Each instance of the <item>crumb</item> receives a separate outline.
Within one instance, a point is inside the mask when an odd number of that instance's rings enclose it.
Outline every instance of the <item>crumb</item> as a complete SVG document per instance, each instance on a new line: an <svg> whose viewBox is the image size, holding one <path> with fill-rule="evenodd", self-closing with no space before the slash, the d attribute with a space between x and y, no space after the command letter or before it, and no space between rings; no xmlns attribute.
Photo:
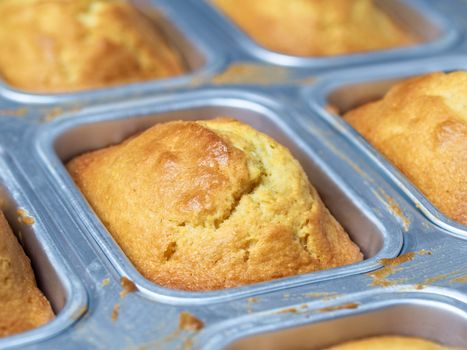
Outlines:
<svg viewBox="0 0 467 350"><path fill-rule="evenodd" d="M118 304L119 303L115 304L112 310L112 314L111 317L112 321L116 321L118 318L120 309L120 305Z"/></svg>
<svg viewBox="0 0 467 350"><path fill-rule="evenodd" d="M193 315L185 311L184 311L180 313L179 320L179 328L182 330L186 330L197 331L201 330L204 326L203 322Z"/></svg>
<svg viewBox="0 0 467 350"><path fill-rule="evenodd" d="M128 294L137 291L137 288L133 281L132 281L126 277L122 277L120 281L121 287L122 287L122 291L120 293L120 298L123 299Z"/></svg>
<svg viewBox="0 0 467 350"><path fill-rule="evenodd" d="M328 312L345 309L355 309L359 307L359 304L357 303L347 303L345 304L321 308L317 311L320 312Z"/></svg>

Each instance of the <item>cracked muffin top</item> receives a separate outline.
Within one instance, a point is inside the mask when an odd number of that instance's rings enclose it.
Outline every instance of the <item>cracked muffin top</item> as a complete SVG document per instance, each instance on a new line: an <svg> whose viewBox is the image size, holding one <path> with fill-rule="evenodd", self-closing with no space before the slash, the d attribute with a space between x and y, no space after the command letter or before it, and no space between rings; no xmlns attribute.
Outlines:
<svg viewBox="0 0 467 350"><path fill-rule="evenodd" d="M434 73L409 79L393 86L382 99L358 107L346 113L343 117L418 187L435 206L446 215L467 226L467 71L447 73Z"/></svg>
<svg viewBox="0 0 467 350"><path fill-rule="evenodd" d="M48 301L37 287L34 275L28 258L10 228L2 212L0 210L0 337L11 335L22 332L41 326L54 318L54 314Z"/></svg>
<svg viewBox="0 0 467 350"><path fill-rule="evenodd" d="M455 348L443 346L428 340L414 337L400 336L380 336L378 337L374 337L352 341L339 345L327 349L330 350L461 350L461 348Z"/></svg>
<svg viewBox="0 0 467 350"><path fill-rule="evenodd" d="M286 54L300 56L330 56L386 49L403 46L415 43L415 38L397 26L387 14L371 0L264 0L260 1L242 0L212 0L215 5L230 18L257 43L270 50Z"/></svg>
<svg viewBox="0 0 467 350"><path fill-rule="evenodd" d="M66 92L169 77L183 73L184 67L181 58L154 23L149 20L124 0L0 0L0 77L14 87L35 92Z"/></svg>
<svg viewBox="0 0 467 350"><path fill-rule="evenodd" d="M220 118L207 121L180 121L158 124L120 144L81 155L70 161L66 167L92 207L134 265L145 277L164 286L186 290L212 290L236 286L353 263L362 259L359 249L325 207L300 165L285 147L247 125L231 119Z"/></svg>

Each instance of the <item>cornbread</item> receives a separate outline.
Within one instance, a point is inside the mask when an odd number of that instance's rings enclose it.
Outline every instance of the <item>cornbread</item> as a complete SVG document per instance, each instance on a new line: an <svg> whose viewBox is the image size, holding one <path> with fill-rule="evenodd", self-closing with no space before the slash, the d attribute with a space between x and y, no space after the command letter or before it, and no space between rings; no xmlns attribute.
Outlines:
<svg viewBox="0 0 467 350"><path fill-rule="evenodd" d="M28 258L10 228L2 212L0 210L0 337L6 336L32 329L40 326L54 318L53 312L49 303L37 287L32 269Z"/></svg>
<svg viewBox="0 0 467 350"><path fill-rule="evenodd" d="M261 1L241 0L212 0L215 5L230 18L257 43L270 50L286 54L300 56L330 56L394 48L415 43L415 38L409 33L398 27L385 12L378 7L373 0L265 0Z"/></svg>
<svg viewBox="0 0 467 350"><path fill-rule="evenodd" d="M363 105L346 113L343 117L418 187L442 213L467 226L467 72L459 71L447 74L435 73L409 79L392 87L386 95L380 100Z"/></svg>
<svg viewBox="0 0 467 350"><path fill-rule="evenodd" d="M186 290L211 290L236 286L353 263L363 259L359 249L322 203L315 189L311 186L303 169L286 148L246 124L227 118L205 121L180 121L158 124L142 133L119 144L79 156L70 161L67 166L71 175L92 207L136 268L148 279L168 287Z"/></svg>
<svg viewBox="0 0 467 350"><path fill-rule="evenodd" d="M125 0L0 0L0 77L14 87L36 92L66 92L169 77L183 73L184 66L180 57L156 26Z"/></svg>
<svg viewBox="0 0 467 350"><path fill-rule="evenodd" d="M414 337L398 336L379 336L355 341L351 341L346 343L329 348L328 350L454 350L459 348L446 347L430 341Z"/></svg>

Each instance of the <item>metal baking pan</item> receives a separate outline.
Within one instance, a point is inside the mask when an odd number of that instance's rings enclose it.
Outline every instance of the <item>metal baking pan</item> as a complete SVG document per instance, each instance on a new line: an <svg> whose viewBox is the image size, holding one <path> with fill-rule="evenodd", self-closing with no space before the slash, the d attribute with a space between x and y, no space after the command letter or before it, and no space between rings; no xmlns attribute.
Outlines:
<svg viewBox="0 0 467 350"><path fill-rule="evenodd" d="M252 347L260 339L268 346L284 341L305 341L315 348L369 335L399 333L425 337L453 346L466 347L467 279L467 243L465 227L444 217L401 175L340 118L327 112L325 107L329 102L344 110L383 94L391 84L403 78L436 70L466 69L467 39L466 2L462 0L440 1L430 0L378 1L392 16L399 16L408 29L420 33L425 42L410 48L336 57L307 58L282 55L259 48L204 0L148 0L136 2L149 17L157 10L156 20L164 27L172 41L184 52L192 70L189 74L175 78L65 94L32 94L0 84L0 207L4 209L15 232L19 232L41 288L53 305L58 318L43 327L0 340L0 349L196 349L207 350ZM188 292L165 288L143 278L131 264L86 202L66 171L64 163L75 155L115 143L156 123L178 119L188 120L213 118L218 116L230 116L241 120L270 135L288 147L301 163L329 209L344 226L365 254L365 260L357 264L240 287L210 292ZM245 63L282 71L272 82L246 83L216 79L216 75ZM16 222L17 208L25 209L35 222L30 226ZM134 282L136 289L127 294L122 277ZM187 312L197 321L190 327L181 322ZM269 70L253 70L253 77L266 75Z"/></svg>
<svg viewBox="0 0 467 350"><path fill-rule="evenodd" d="M389 210L376 198L367 203L354 194L352 189L365 185L354 181L351 185L326 168L326 164L314 151L310 140L301 139L294 131L293 117L291 112L264 96L233 90L218 90L202 90L173 97L157 98L111 106L100 106L98 110L83 110L77 115L48 124L38 129L38 151L49 174L55 178L55 184L61 188L66 188L69 198L82 197L61 163L74 156L119 142L135 133L148 127L153 124L175 120L189 120L206 119L221 116L230 116L247 123L271 136L289 148L305 169L312 183L316 186L328 208L348 231L351 237L360 247L366 257L365 261L354 265L243 287L216 292L180 292L157 286L144 279L130 264L104 227L96 218L82 198L73 210L94 225L95 230L92 234L103 250L109 254L117 269L137 284L140 290L157 300L159 295L171 298L198 299L213 301L225 300L237 297L256 294L260 291L274 290L279 288L322 280L330 277L364 272L379 267L378 260L384 257L395 257L402 247L402 233L397 221L377 219L368 206L378 206L380 210Z"/></svg>
<svg viewBox="0 0 467 350"><path fill-rule="evenodd" d="M17 181L19 175L14 175L8 169L14 169L13 160L0 148L0 207L24 249L31 262L38 285L50 303L56 316L54 320L41 327L23 334L19 334L4 338L0 338L0 348L12 346L24 345L52 337L70 326L87 310L87 296L84 288L77 277L70 269L58 252L49 231L54 229L53 225L45 225L44 222L50 218L39 215L31 203L35 198L26 198L24 193ZM24 210L29 220L25 222L19 219L18 210Z"/></svg>
<svg viewBox="0 0 467 350"><path fill-rule="evenodd" d="M210 339L203 340L210 345L204 348L212 350L245 350L254 348L260 350L318 350L349 341L376 336L392 335L418 337L428 339L449 346L467 348L467 312L458 306L459 301L435 294L416 293L403 295L387 295L383 293L363 301L354 309L338 309L334 311L323 311L325 308L308 310L304 313L315 313L319 315L313 323L304 316L298 316L293 321L272 330L268 329L268 323L261 319L252 317L241 321L235 330L230 329L229 335L223 338L227 329L217 329ZM297 310L304 308L297 304ZM270 316L262 314L263 318ZM384 300L375 301L379 298Z"/></svg>

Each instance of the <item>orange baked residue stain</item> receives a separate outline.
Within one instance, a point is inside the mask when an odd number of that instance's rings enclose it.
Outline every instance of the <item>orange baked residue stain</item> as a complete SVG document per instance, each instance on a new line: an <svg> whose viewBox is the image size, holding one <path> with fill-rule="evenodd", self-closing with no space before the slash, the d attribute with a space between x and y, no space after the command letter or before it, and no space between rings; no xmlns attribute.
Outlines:
<svg viewBox="0 0 467 350"><path fill-rule="evenodd" d="M199 319L195 316L189 313L189 312L184 311L180 313L179 318L179 329L182 330L193 331L197 331L201 330L204 326L204 323Z"/></svg>
<svg viewBox="0 0 467 350"><path fill-rule="evenodd" d="M403 263L410 261L412 261L415 256L415 252L408 252L394 258L384 258L379 261L382 265L387 266L397 266Z"/></svg>
<svg viewBox="0 0 467 350"><path fill-rule="evenodd" d="M80 111L83 108L79 105L73 105L75 106L71 106L66 109L61 107L55 107L45 110L45 112L43 118L42 118L44 122L48 122L53 120L57 118L59 116L63 114L70 113L72 113Z"/></svg>
<svg viewBox="0 0 467 350"><path fill-rule="evenodd" d="M451 277L452 276L464 271L467 269L467 266L462 267L464 268L458 269L449 273L441 274L434 276L426 278L423 282L416 284L415 287L417 289L422 289L429 285L433 284L440 281L445 280ZM456 277L452 279L448 282L449 284L458 283L467 283L467 275L463 275L463 276Z"/></svg>
<svg viewBox="0 0 467 350"><path fill-rule="evenodd" d="M318 312L322 313L336 311L336 310L351 309L355 309L359 307L359 304L357 303L348 303L344 304L335 306L326 307L318 309Z"/></svg>
<svg viewBox="0 0 467 350"><path fill-rule="evenodd" d="M442 274L435 276L424 279L426 280L421 284L427 285L432 284L445 279L449 278L453 273L448 273L446 274Z"/></svg>
<svg viewBox="0 0 467 350"><path fill-rule="evenodd" d="M371 286L380 286L385 287L404 282L406 279L401 279L387 280L386 278L394 273L402 270L402 268L396 268L401 264L413 260L415 253L413 252L409 252L394 258L389 258L381 259L380 262L384 267L376 271L370 272L369 274L373 279Z"/></svg>
<svg viewBox="0 0 467 350"><path fill-rule="evenodd" d="M288 79L288 73L287 69L280 67L275 67L266 65L246 63L242 63L238 64L234 64L230 66L223 72L211 79L213 84L256 84L263 85L281 82Z"/></svg>
<svg viewBox="0 0 467 350"><path fill-rule="evenodd" d="M120 306L117 302L117 304L115 304L112 310L112 312L111 317L112 321L116 321L118 318L120 310Z"/></svg>
<svg viewBox="0 0 467 350"><path fill-rule="evenodd" d="M18 210L17 208L17 213L18 221L21 223L28 225L32 225L35 223L35 219L33 217L29 216L28 212L24 209L20 208Z"/></svg>
<svg viewBox="0 0 467 350"><path fill-rule="evenodd" d="M466 275L452 279L449 283L467 283L467 275Z"/></svg>
<svg viewBox="0 0 467 350"><path fill-rule="evenodd" d="M298 312L297 308L293 307L291 308L289 308L277 311L276 314L281 314L294 313L298 313Z"/></svg>
<svg viewBox="0 0 467 350"><path fill-rule="evenodd" d="M403 212L393 198L384 193L383 194L386 199L390 209L393 213L395 215L400 218L403 224L404 230L406 232L408 231L410 224L410 220L405 216Z"/></svg>
<svg viewBox="0 0 467 350"><path fill-rule="evenodd" d="M120 297L121 299L125 298L128 294L137 291L137 288L133 281L132 281L126 277L122 277L120 281L121 287L122 287L122 291L120 293Z"/></svg>
<svg viewBox="0 0 467 350"><path fill-rule="evenodd" d="M4 109L0 109L0 117L21 117L25 116L28 112L28 109L24 107L19 107L21 108Z"/></svg>

